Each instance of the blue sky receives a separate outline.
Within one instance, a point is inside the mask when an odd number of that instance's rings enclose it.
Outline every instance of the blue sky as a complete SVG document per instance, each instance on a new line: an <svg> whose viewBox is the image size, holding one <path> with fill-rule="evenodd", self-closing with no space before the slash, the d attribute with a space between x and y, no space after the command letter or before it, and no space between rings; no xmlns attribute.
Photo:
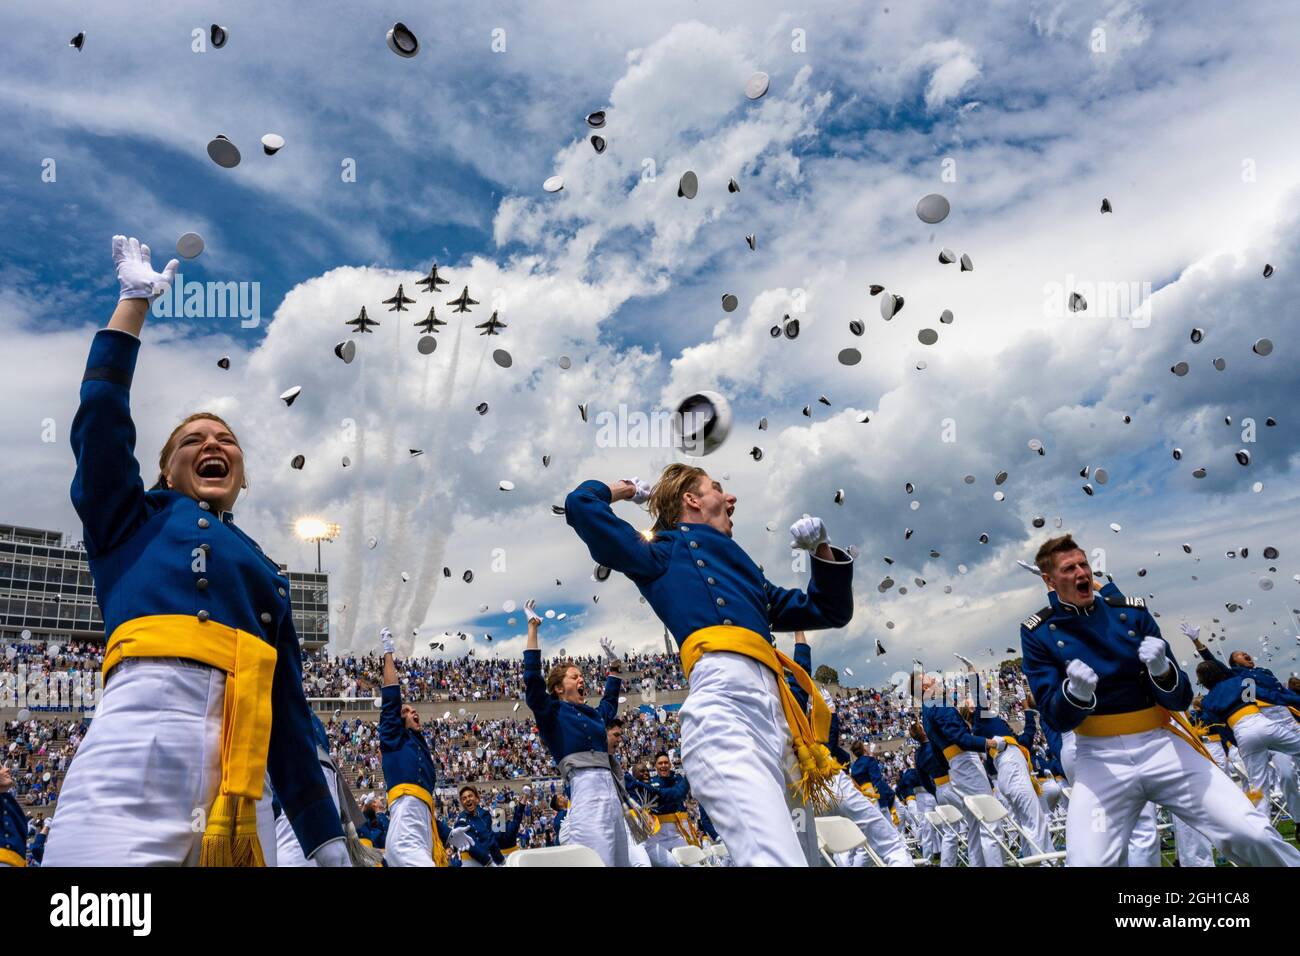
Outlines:
<svg viewBox="0 0 1300 956"><path fill-rule="evenodd" d="M860 548L855 622L820 639L817 658L876 680L916 655L944 667L953 652L1012 646L1017 622L1043 604L1042 588L1013 564L1037 548L1036 514L1105 550L1109 570L1169 618L1196 620L1254 648L1266 636L1280 666L1293 668L1299 504L1292 489L1300 431L1288 417L1299 383L1286 324L1298 291L1295 150L1296 64L1278 27L1287 4L995 2L977 16L958 4L667 3L637 11L558 3L493 4L467 11L323 4L309 20L249 2L221 6L228 47L193 53L189 31L212 21L209 7L180 3L142 18L59 3L3 12L0 165L0 319L6 521L77 530L65 493L73 468L65 437L41 443L41 422L69 423L84 349L115 301L108 237L136 233L164 262L182 231L201 232L209 248L182 268L188 280L258 282L264 322L254 330L217 317L151 321L133 399L145 465L179 416L202 407L230 415L249 453L253 488L239 507L242 524L281 560L307 567L315 556L291 535L292 518L309 511L341 522L345 535L327 550L338 646L367 647L381 623L429 639L448 630L492 630L497 654L517 652L523 638L499 607L532 596L571 616L549 636L582 651L608 633L629 647L659 647L661 630L626 581L591 582L591 559L550 507L583 478L647 476L673 458L667 449L601 448L575 408L653 410L701 387L722 390L736 415L731 440L706 463L741 497L737 536L779 584L796 584L783 528L805 511L823 515L834 540ZM1081 315L1051 315L1049 289L1150 287L1150 323L1105 313L1103 293ZM500 339L481 340L442 304L464 286L511 326ZM378 303L438 260L453 284L397 317ZM362 304L383 323L346 368L330 352ZM449 321L434 357L416 354L413 323L432 304ZM400 17L422 38L421 55L406 61L387 51L383 33ZM215 167L203 147L216 132L231 136L244 155L236 170ZM916 199L938 190L954 209L938 227L917 221ZM906 296L905 311L885 324L869 283ZM608 111L607 153L595 156L582 117ZM788 312L802 316L799 340L770 340L766 330ZM748 102L743 83L758 68L773 77L767 97ZM1113 477L1085 498L1078 470L1103 465ZM674 183L686 168L700 173L700 196L678 200ZM971 274L935 262L941 246L973 256ZM288 141L274 158L257 145L265 131ZM274 398L292 383L305 389L290 411ZM834 360L850 344L865 354L853 369ZM1273 571L1256 558L1269 543L1283 552ZM516 358L508 373L488 357L499 346ZM1277 348L1262 359L1249 346L1266 334ZM567 180L559 195L539 188L555 172ZM1258 421L1256 441L1243 445L1241 420ZM876 591L887 572L910 593ZM57 162L57 183L41 182L43 159ZM722 292L741 297L736 313L721 312ZM940 331L938 346L918 344L922 327ZM340 179L344 160L356 160L356 183ZM950 417L958 440L938 438Z"/></svg>

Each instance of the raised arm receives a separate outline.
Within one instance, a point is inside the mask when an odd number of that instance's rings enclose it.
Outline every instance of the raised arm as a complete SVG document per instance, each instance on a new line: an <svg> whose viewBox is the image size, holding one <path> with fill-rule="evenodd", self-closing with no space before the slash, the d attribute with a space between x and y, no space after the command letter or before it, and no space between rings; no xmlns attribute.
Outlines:
<svg viewBox="0 0 1300 956"><path fill-rule="evenodd" d="M611 485L595 480L587 480L567 496L565 504L566 520L587 547L594 560L635 580L650 581L660 576L667 568L666 554L655 550L636 528L613 513L611 506L614 501L634 499L638 490L630 482L624 481Z"/></svg>
<svg viewBox="0 0 1300 956"><path fill-rule="evenodd" d="M792 658L795 663L801 667L811 676L812 666L811 649L804 631L798 629L795 633L795 644ZM791 673L786 678L787 682L800 706L801 710L807 711L808 706L808 695Z"/></svg>
<svg viewBox="0 0 1300 956"><path fill-rule="evenodd" d="M845 627L853 616L852 572L853 558L846 552L830 545L821 519L805 516L791 526L792 547L810 552L811 575L807 590L779 588L765 579L764 586L770 627L777 631L793 631Z"/></svg>
<svg viewBox="0 0 1300 956"><path fill-rule="evenodd" d="M405 726L401 716L402 702L402 694L394 657L394 641L390 630L386 627L381 630L381 638L383 649L383 682L381 692L382 703L379 724L379 732L381 747L391 751L401 747L404 739Z"/></svg>
<svg viewBox="0 0 1300 956"><path fill-rule="evenodd" d="M550 719L556 705L554 700L547 691L541 668L541 655L539 643L539 628L542 620L535 610L535 600L530 599L524 606L528 621L528 640L523 657L523 677L525 689L525 700L539 724Z"/></svg>

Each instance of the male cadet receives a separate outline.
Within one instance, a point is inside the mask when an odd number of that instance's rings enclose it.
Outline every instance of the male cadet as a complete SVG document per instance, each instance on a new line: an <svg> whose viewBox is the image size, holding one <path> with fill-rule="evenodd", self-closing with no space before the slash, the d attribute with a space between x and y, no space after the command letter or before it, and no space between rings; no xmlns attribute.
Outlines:
<svg viewBox="0 0 1300 956"><path fill-rule="evenodd" d="M1045 541L1034 561L1049 589L1049 605L1022 623L1023 669L1046 722L1061 731L1076 731L1072 794L1067 819L1067 866L1122 866L1134 824L1147 801L1160 802L1206 836L1232 860L1253 865L1300 865L1300 851L1286 844L1267 819L1216 766L1179 714L1193 697L1188 679L1170 659L1168 646L1141 598L1094 598L1092 571L1085 553L1068 534Z"/></svg>
<svg viewBox="0 0 1300 956"><path fill-rule="evenodd" d="M6 766L0 766L0 866L23 867L27 866L27 840L29 824L27 815L18 802L13 792L14 780L11 770Z"/></svg>
<svg viewBox="0 0 1300 956"><path fill-rule="evenodd" d="M686 811L686 801L690 794L690 787L686 777L673 771L670 756L664 751L659 751L654 758L655 772L639 787L654 801L651 805L658 825L645 842L644 847L653 865L667 868L678 865L672 854L674 848L687 845L700 845L699 837Z"/></svg>
<svg viewBox="0 0 1300 956"><path fill-rule="evenodd" d="M480 805L480 796L476 788L469 784L463 784L457 793L462 809L454 824L456 828L467 828L474 845L460 852L461 867L474 868L494 865L504 865L504 856L499 848L491 812Z"/></svg>
<svg viewBox="0 0 1300 956"><path fill-rule="evenodd" d="M395 643L391 632L386 626L381 632L383 667L382 705L379 726L382 771L388 788L389 822L384 860L389 867L447 867L449 862L435 817L433 795L436 785L436 770L427 744L421 731L421 719L414 706L403 703L394 657ZM450 835L455 850L470 850L474 840L467 832L459 831Z"/></svg>
<svg viewBox="0 0 1300 956"><path fill-rule="evenodd" d="M928 740L922 719L917 719L909 728L909 735L919 744L913 756L914 764L923 777L929 779L934 789L935 803L954 806L960 810L965 809L960 799L956 796L951 784L948 763ZM944 826L937 829L936 834L940 841L940 867L957 867L960 845L959 835L953 826Z"/></svg>
<svg viewBox="0 0 1300 956"><path fill-rule="evenodd" d="M635 767L637 776L624 772L625 788L636 803L647 807L653 791L649 784L650 772L642 760ZM625 810L623 824L626 831L629 864L634 868L648 868L654 865L647 849L648 841L637 842L633 836L628 821L631 810ZM616 761L621 759L620 751L626 729L622 719L616 717L606 723L607 747L610 754ZM678 866L677 862L669 853L668 862L658 864L665 866ZM652 835L658 828L657 819L653 825Z"/></svg>
<svg viewBox="0 0 1300 956"><path fill-rule="evenodd" d="M1295 718L1300 712L1300 696L1281 684L1270 669L1256 667L1251 655L1243 649L1231 652L1228 665L1223 665L1199 639L1199 627L1183 624L1182 631L1192 640L1203 661L1197 668L1198 681L1209 691L1202 702L1202 717L1207 724L1228 727L1246 769L1249 789L1268 793L1270 759L1281 783L1285 802L1291 819L1300 822L1300 790L1297 786L1295 756L1300 753L1300 731Z"/></svg>
<svg viewBox="0 0 1300 956"><path fill-rule="evenodd" d="M973 735L986 738L1001 737L1007 745L993 756L999 794L1018 825L1029 835L1033 848L1021 855L1041 854L1052 850L1047 817L1042 808L1038 783L1032 774L1030 751L1036 732L1036 719L1033 709L1025 709L1023 732L1018 736L992 706L992 701L981 701L981 679L975 674L976 695L971 728Z"/></svg>
<svg viewBox="0 0 1300 956"><path fill-rule="evenodd" d="M928 859L938 856L940 851L938 836L925 814L935 808L933 780L915 765L915 756L914 765L906 768L900 775L896 791L911 822L911 828L918 841L921 853Z"/></svg>
<svg viewBox="0 0 1300 956"><path fill-rule="evenodd" d="M358 833L363 843L380 850L384 850L389 821L388 813L382 812L380 806L380 796L374 793L369 793L362 799L363 826L358 828Z"/></svg>
<svg viewBox="0 0 1300 956"><path fill-rule="evenodd" d="M975 735L955 707L934 705L937 682L931 675L922 675L922 722L926 736L937 753L942 753L947 764L951 787L947 802L959 809L966 822L966 836L970 866L997 867L1003 865L1001 849L993 835L979 823L964 803L964 796L979 794L993 795L992 789L982 761L985 754L994 755L1006 747L1006 741L1000 737L986 738Z"/></svg>

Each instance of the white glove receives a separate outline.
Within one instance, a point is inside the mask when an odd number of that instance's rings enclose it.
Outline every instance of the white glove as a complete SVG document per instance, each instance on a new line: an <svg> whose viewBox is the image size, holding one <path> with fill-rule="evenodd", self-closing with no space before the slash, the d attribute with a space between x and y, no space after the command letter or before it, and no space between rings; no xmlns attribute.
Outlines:
<svg viewBox="0 0 1300 956"><path fill-rule="evenodd" d="M391 630L387 627L383 627L380 634L382 646L384 653L395 653L395 642Z"/></svg>
<svg viewBox="0 0 1300 956"><path fill-rule="evenodd" d="M1152 636L1148 636L1143 638L1138 650L1139 659L1145 664L1151 677L1157 679L1163 677L1169 672L1171 665L1166 656L1166 646L1162 639Z"/></svg>
<svg viewBox="0 0 1300 956"><path fill-rule="evenodd" d="M989 738L994 754L999 754L1006 748L1007 742L1005 738L1000 736Z"/></svg>
<svg viewBox="0 0 1300 956"><path fill-rule="evenodd" d="M542 618L535 610L536 603L535 599L528 599L524 606L527 619L531 622L535 621L541 624Z"/></svg>
<svg viewBox="0 0 1300 956"><path fill-rule="evenodd" d="M635 491L631 500L635 504L643 504L649 498L653 491L652 486L648 483L637 477L621 479L634 487Z"/></svg>
<svg viewBox="0 0 1300 956"><path fill-rule="evenodd" d="M819 545L828 542L827 532L821 518L811 517L805 514L802 518L791 525L790 530L792 537L791 548L810 551L815 551Z"/></svg>
<svg viewBox="0 0 1300 956"><path fill-rule="evenodd" d="M954 657L955 657L970 669L973 671L975 668L972 660L958 653L954 653Z"/></svg>
<svg viewBox="0 0 1300 956"><path fill-rule="evenodd" d="M349 867L353 866L347 847L345 838L339 837L322 844L310 857L321 867Z"/></svg>
<svg viewBox="0 0 1300 956"><path fill-rule="evenodd" d="M1193 641L1197 640L1199 636L1200 630L1199 626L1189 624L1185 622L1179 625L1183 634Z"/></svg>
<svg viewBox="0 0 1300 956"><path fill-rule="evenodd" d="M1093 699L1098 680L1098 676L1092 668L1081 660L1073 659L1067 663L1066 671L1067 679L1066 691L1076 701L1088 702Z"/></svg>
<svg viewBox="0 0 1300 956"><path fill-rule="evenodd" d="M151 265L151 252L148 245L143 245L135 237L129 238L116 234L112 240L112 252L120 287L120 300L143 298L151 301L169 288L180 263L177 259L170 259L162 273L156 272Z"/></svg>
<svg viewBox="0 0 1300 956"><path fill-rule="evenodd" d="M618 660L612 641L608 637L603 636L599 641L599 645L606 656L611 660Z"/></svg>
<svg viewBox="0 0 1300 956"><path fill-rule="evenodd" d="M473 846L474 840L469 826L456 827L451 829L448 835L448 845L459 851L465 851L469 849Z"/></svg>

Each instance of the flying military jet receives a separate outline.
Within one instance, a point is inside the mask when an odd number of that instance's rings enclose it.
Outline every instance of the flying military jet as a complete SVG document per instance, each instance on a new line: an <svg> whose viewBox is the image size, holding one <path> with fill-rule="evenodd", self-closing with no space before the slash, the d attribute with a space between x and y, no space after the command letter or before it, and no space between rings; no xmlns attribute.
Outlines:
<svg viewBox="0 0 1300 956"><path fill-rule="evenodd" d="M430 272L427 277L418 280L416 284L423 287L426 292L433 293L438 292L438 286L448 284L450 281L438 275L438 266L436 262L431 266Z"/></svg>
<svg viewBox="0 0 1300 956"><path fill-rule="evenodd" d="M506 324L498 320L498 313L495 309L490 318L486 322L475 325L475 329L482 329L481 335L499 335L499 330L508 327Z"/></svg>
<svg viewBox="0 0 1300 956"><path fill-rule="evenodd" d="M389 311L406 311L406 305L413 304L415 300L404 295L403 287L400 283L396 294L391 298L384 300L382 304L390 305Z"/></svg>
<svg viewBox="0 0 1300 956"><path fill-rule="evenodd" d="M445 326L447 322L436 317L434 307L431 307L428 316L424 319L413 324L420 329L427 334L433 333L436 334L439 326Z"/></svg>
<svg viewBox="0 0 1300 956"><path fill-rule="evenodd" d="M353 332L367 333L371 332L371 326L379 326L381 323L368 317L365 307L363 306L358 316L352 320L345 322L345 325L354 326Z"/></svg>
<svg viewBox="0 0 1300 956"><path fill-rule="evenodd" d="M479 304L476 300L470 299L468 291L467 285L456 299L451 300L446 304L456 306L453 311L457 313L462 313L470 311L469 306Z"/></svg>

